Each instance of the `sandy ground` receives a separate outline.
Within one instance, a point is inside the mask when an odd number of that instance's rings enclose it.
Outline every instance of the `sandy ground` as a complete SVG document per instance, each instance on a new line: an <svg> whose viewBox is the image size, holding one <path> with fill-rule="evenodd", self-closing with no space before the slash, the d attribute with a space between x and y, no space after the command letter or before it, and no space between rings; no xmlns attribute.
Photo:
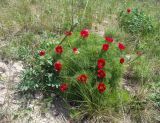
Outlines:
<svg viewBox="0 0 160 123"><path fill-rule="evenodd" d="M2 61L1 59L0 66L0 123L9 123L7 122L16 123L69 123L69 120L67 120L69 117L65 108L63 108L62 104L62 100L53 96L55 100L53 104L51 99L51 103L48 103L48 105L44 106L44 102L45 100L42 101L43 96L42 94L37 92L37 93L33 95L29 95L29 97L19 95L16 89L16 87L20 81L20 74L23 70L23 65L21 61L14 62L12 61Z"/></svg>

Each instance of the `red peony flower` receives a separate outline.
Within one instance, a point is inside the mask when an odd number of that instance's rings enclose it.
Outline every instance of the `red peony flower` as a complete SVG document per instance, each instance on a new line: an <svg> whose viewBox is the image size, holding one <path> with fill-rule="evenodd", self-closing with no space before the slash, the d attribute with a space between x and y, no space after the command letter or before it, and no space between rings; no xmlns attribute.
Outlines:
<svg viewBox="0 0 160 123"><path fill-rule="evenodd" d="M113 38L109 37L105 37L105 40L110 43L114 42L113 41Z"/></svg>
<svg viewBox="0 0 160 123"><path fill-rule="evenodd" d="M67 36L71 36L72 34L72 32L70 31L66 31L65 34Z"/></svg>
<svg viewBox="0 0 160 123"><path fill-rule="evenodd" d="M120 50L124 50L126 47L121 43L119 43L118 46Z"/></svg>
<svg viewBox="0 0 160 123"><path fill-rule="evenodd" d="M64 92L68 90L68 84L64 83L60 85L60 88L61 92Z"/></svg>
<svg viewBox="0 0 160 123"><path fill-rule="evenodd" d="M107 51L109 48L109 44L103 44L102 49L103 51Z"/></svg>
<svg viewBox="0 0 160 123"><path fill-rule="evenodd" d="M98 87L97 87L99 92L102 94L106 89L106 85L102 82L101 81L98 85Z"/></svg>
<svg viewBox="0 0 160 123"><path fill-rule="evenodd" d="M55 71L60 72L62 68L62 63L61 65L60 61L58 61L54 63L54 67Z"/></svg>
<svg viewBox="0 0 160 123"><path fill-rule="evenodd" d="M77 77L77 81L78 81L82 83L86 83L88 78L89 77L85 74L82 74Z"/></svg>
<svg viewBox="0 0 160 123"><path fill-rule="evenodd" d="M78 52L78 48L73 48L73 52L76 54L80 53Z"/></svg>
<svg viewBox="0 0 160 123"><path fill-rule="evenodd" d="M104 70L98 70L97 73L98 78L105 78L106 74Z"/></svg>
<svg viewBox="0 0 160 123"><path fill-rule="evenodd" d="M129 9L128 7L127 12L130 13L131 11L130 7Z"/></svg>
<svg viewBox="0 0 160 123"><path fill-rule="evenodd" d="M39 55L42 56L46 55L45 54L45 52L46 51L43 50L39 51Z"/></svg>
<svg viewBox="0 0 160 123"><path fill-rule="evenodd" d="M124 58L120 58L120 62L122 65L125 61L125 59Z"/></svg>
<svg viewBox="0 0 160 123"><path fill-rule="evenodd" d="M63 47L59 45L59 47L58 45L55 49L55 51L57 54L61 54L63 51Z"/></svg>
<svg viewBox="0 0 160 123"><path fill-rule="evenodd" d="M99 59L98 59L97 63L98 69L102 69L105 65L105 59L101 58Z"/></svg>
<svg viewBox="0 0 160 123"><path fill-rule="evenodd" d="M81 37L86 38L89 36L89 30L87 29L83 29L80 33Z"/></svg>

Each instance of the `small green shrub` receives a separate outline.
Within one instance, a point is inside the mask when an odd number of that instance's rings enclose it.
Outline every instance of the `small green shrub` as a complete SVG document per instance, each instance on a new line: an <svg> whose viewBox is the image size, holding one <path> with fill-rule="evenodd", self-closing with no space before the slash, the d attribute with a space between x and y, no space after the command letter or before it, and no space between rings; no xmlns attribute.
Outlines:
<svg viewBox="0 0 160 123"><path fill-rule="evenodd" d="M151 92L150 96L149 96L151 100L155 102L155 105L159 110L160 106L160 82L156 82L158 83L153 83L151 86Z"/></svg>
<svg viewBox="0 0 160 123"><path fill-rule="evenodd" d="M147 57L154 59L159 57L160 48L158 47L160 44L160 34L159 36L160 32L160 23L155 23L155 25L154 32L153 32L150 34L144 36L140 38L140 42L139 47L141 50L142 48L145 53L146 51Z"/></svg>
<svg viewBox="0 0 160 123"><path fill-rule="evenodd" d="M110 37L104 39L94 34L89 34L88 30L81 30L81 36L79 36L79 33L75 32L73 34L68 32L65 40L60 41L54 38L51 42L47 40L40 42L39 47L35 50L35 54L31 60L32 61L28 68L25 71L22 78L22 81L19 87L22 91L35 91L39 90L45 93L55 93L60 95L66 98L68 102L73 102L77 105L81 105L84 109L88 107L88 113L91 114L96 111L103 109L107 106L114 109L120 107L119 98L123 102L127 102L129 98L127 92L120 90L120 83L123 71L123 64L125 61L124 57L125 51L125 46ZM118 93L123 93L120 95L125 95L120 98Z"/></svg>
<svg viewBox="0 0 160 123"><path fill-rule="evenodd" d="M159 111L155 108L153 103L149 98L149 93L148 88L142 87L138 87L136 91L129 104L130 110L130 114L132 121L137 122L135 123L151 122L155 122L155 123L159 121L158 116Z"/></svg>
<svg viewBox="0 0 160 123"><path fill-rule="evenodd" d="M119 20L119 26L123 29L128 33L134 34L134 35L138 34L143 35L147 34L153 31L153 24L151 18L142 11L141 11L137 9L129 9L126 11L122 11L120 12L118 20Z"/></svg>

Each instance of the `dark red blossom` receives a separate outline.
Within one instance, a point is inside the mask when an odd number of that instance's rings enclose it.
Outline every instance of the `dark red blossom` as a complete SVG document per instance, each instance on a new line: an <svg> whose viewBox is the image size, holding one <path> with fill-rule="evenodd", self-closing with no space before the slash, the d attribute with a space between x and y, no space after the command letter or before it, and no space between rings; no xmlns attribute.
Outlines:
<svg viewBox="0 0 160 123"><path fill-rule="evenodd" d="M73 48L73 53L78 54L78 48Z"/></svg>
<svg viewBox="0 0 160 123"><path fill-rule="evenodd" d="M60 85L60 88L61 92L64 92L68 90L68 84L64 83Z"/></svg>
<svg viewBox="0 0 160 123"><path fill-rule="evenodd" d="M129 9L128 7L127 12L130 13L131 11L130 7Z"/></svg>
<svg viewBox="0 0 160 123"><path fill-rule="evenodd" d="M89 36L89 30L87 29L83 29L80 33L81 37L86 38Z"/></svg>
<svg viewBox="0 0 160 123"><path fill-rule="evenodd" d="M105 37L105 40L110 43L114 42L113 41L113 38L109 37Z"/></svg>
<svg viewBox="0 0 160 123"><path fill-rule="evenodd" d="M78 81L82 83L86 83L88 78L89 77L85 74L82 74L77 77L77 81Z"/></svg>
<svg viewBox="0 0 160 123"><path fill-rule="evenodd" d="M54 63L54 67L55 71L60 72L62 68L62 65L60 61L58 61Z"/></svg>
<svg viewBox="0 0 160 123"><path fill-rule="evenodd" d="M66 31L65 34L67 36L71 36L72 34L72 32L70 31Z"/></svg>
<svg viewBox="0 0 160 123"><path fill-rule="evenodd" d="M54 87L52 86L49 88L52 90L54 90Z"/></svg>
<svg viewBox="0 0 160 123"><path fill-rule="evenodd" d="M107 51L109 48L109 44L103 44L102 49L103 51Z"/></svg>
<svg viewBox="0 0 160 123"><path fill-rule="evenodd" d="M43 50L39 51L39 55L42 56L46 55L45 54L45 52L46 51Z"/></svg>
<svg viewBox="0 0 160 123"><path fill-rule="evenodd" d="M120 58L120 62L122 65L125 61L125 59L124 58Z"/></svg>
<svg viewBox="0 0 160 123"><path fill-rule="evenodd" d="M98 85L97 90L98 88L98 90L101 94L105 92L106 88L106 85L102 82L101 81Z"/></svg>
<svg viewBox="0 0 160 123"><path fill-rule="evenodd" d="M55 51L57 54L61 54L63 51L63 47L59 45L59 47L58 45L55 49Z"/></svg>
<svg viewBox="0 0 160 123"><path fill-rule="evenodd" d="M120 50L124 50L126 47L121 43L119 43L118 46Z"/></svg>
<svg viewBox="0 0 160 123"><path fill-rule="evenodd" d="M97 73L98 78L102 78L100 79L105 78L106 74L104 70L98 70Z"/></svg>
<svg viewBox="0 0 160 123"><path fill-rule="evenodd" d="M105 59L101 58L99 60L98 58L97 65L98 69L102 69L105 65Z"/></svg>

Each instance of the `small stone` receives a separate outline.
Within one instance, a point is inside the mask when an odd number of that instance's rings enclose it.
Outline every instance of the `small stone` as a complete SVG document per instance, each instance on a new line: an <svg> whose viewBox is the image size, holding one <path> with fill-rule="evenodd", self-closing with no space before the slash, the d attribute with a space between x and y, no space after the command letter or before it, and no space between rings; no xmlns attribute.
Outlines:
<svg viewBox="0 0 160 123"><path fill-rule="evenodd" d="M103 22L104 24L108 24L110 23L106 20L104 20Z"/></svg>
<svg viewBox="0 0 160 123"><path fill-rule="evenodd" d="M12 103L15 104L19 104L21 103L17 100L12 100Z"/></svg>
<svg viewBox="0 0 160 123"><path fill-rule="evenodd" d="M43 94L40 92L36 92L38 93L34 93L36 94L34 95L36 99L43 99Z"/></svg>
<svg viewBox="0 0 160 123"><path fill-rule="evenodd" d="M131 56L130 55L126 55L126 57L129 61L131 58Z"/></svg>
<svg viewBox="0 0 160 123"><path fill-rule="evenodd" d="M33 104L29 104L29 106L28 107L32 109L33 109L34 105Z"/></svg>

